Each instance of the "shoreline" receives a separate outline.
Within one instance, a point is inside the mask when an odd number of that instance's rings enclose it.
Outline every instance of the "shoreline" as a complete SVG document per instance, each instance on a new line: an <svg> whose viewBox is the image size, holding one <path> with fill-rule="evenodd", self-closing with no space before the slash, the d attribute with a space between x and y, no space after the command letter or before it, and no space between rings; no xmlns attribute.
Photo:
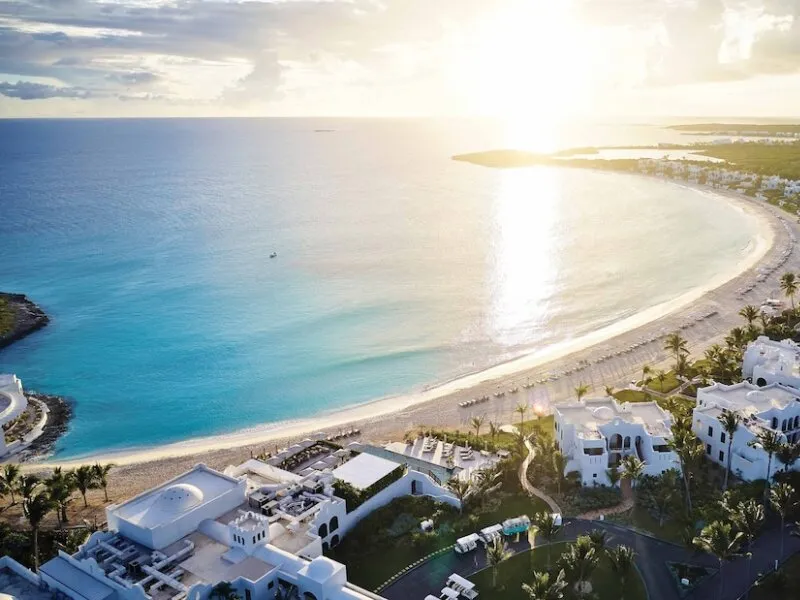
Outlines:
<svg viewBox="0 0 800 600"><path fill-rule="evenodd" d="M472 410L460 412L456 401L475 396L490 395L502 385L515 385L538 378L536 371L552 372L558 368L557 362L595 362L606 346L616 341L626 345L625 338L641 337L664 321L694 318L704 303L714 302L715 293L740 279L758 276L766 257L776 249L779 239L785 232L775 212L733 192L667 180L665 181L702 194L714 194L748 214L758 225L752 249L725 273L719 274L703 285L576 339L558 343L541 352L534 352L409 393L382 398L301 419L259 425L230 433L189 439L148 448L141 447L94 453L62 460L55 457L29 465L43 468L57 465L70 466L98 461L130 467L143 463L163 462L184 463L190 458L214 460L209 455L231 454L290 442L323 430L327 432L356 427L362 429L365 437L390 436L404 430L414 423L435 424L452 427L466 424L462 416L480 414ZM542 400L541 387L545 387L546 402L551 402L550 383L531 390L522 390L503 399L492 398L489 405L476 405L475 410L511 414L514 405L525 396L530 404L532 392ZM651 343L662 335L680 329L676 323L660 328L660 335L652 336ZM448 403L455 406L455 414L448 415L439 408ZM610 377L619 380L617 368ZM748 303L740 299L738 305Z"/></svg>
<svg viewBox="0 0 800 600"><path fill-rule="evenodd" d="M14 323L12 329L7 333L0 335L0 350L22 339L44 327L49 323L50 319L42 308L29 299L26 295L4 292L0 292L0 298L6 301L9 307L14 313Z"/></svg>

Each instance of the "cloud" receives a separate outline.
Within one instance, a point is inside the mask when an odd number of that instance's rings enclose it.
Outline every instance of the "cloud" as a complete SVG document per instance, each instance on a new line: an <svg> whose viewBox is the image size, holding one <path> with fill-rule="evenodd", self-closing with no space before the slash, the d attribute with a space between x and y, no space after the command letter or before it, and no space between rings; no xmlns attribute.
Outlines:
<svg viewBox="0 0 800 600"><path fill-rule="evenodd" d="M59 87L50 85L21 81L16 82L18 83L0 82L0 95L23 100L39 100L53 98L61 98L84 99L90 96L89 91L83 89L71 87Z"/></svg>

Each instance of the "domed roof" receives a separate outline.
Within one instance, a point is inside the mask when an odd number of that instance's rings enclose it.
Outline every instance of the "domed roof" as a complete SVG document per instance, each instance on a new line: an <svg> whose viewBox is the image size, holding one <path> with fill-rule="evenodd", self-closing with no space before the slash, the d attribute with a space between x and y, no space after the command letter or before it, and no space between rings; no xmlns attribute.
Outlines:
<svg viewBox="0 0 800 600"><path fill-rule="evenodd" d="M320 582L326 581L334 574L337 569L337 563L325 557L316 557L308 566L308 576L315 581Z"/></svg>
<svg viewBox="0 0 800 600"><path fill-rule="evenodd" d="M746 393L746 398L751 401L763 400L767 398L766 394L760 390L753 390Z"/></svg>
<svg viewBox="0 0 800 600"><path fill-rule="evenodd" d="M607 406L602 406L594 409L593 413L596 419L600 421L609 421L614 418L614 410Z"/></svg>
<svg viewBox="0 0 800 600"><path fill-rule="evenodd" d="M194 485L183 483L168 486L160 495L156 501L157 507L166 512L177 513L186 511L202 503L204 497L202 491Z"/></svg>

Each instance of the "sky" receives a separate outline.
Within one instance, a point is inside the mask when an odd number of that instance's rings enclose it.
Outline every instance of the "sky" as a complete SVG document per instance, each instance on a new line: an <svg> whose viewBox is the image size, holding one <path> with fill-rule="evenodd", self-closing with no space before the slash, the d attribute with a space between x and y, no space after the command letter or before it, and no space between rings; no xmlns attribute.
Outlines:
<svg viewBox="0 0 800 600"><path fill-rule="evenodd" d="M271 116L499 116L549 118L680 116L800 116L800 0L28 0L0 0L0 117Z"/></svg>

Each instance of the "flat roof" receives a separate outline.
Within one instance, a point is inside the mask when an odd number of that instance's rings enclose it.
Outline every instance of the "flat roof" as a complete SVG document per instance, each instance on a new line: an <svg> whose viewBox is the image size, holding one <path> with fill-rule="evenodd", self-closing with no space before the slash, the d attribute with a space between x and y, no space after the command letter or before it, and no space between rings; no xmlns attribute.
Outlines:
<svg viewBox="0 0 800 600"><path fill-rule="evenodd" d="M664 411L654 402L628 403L618 403L615 399L609 398L586 399L578 403L557 405L553 408L562 415L565 422L575 426L577 431L583 434L586 439L600 439L601 435L599 428L615 419L619 419L625 422L642 425L649 434L662 437L671 435L669 424L671 420L670 415Z"/></svg>
<svg viewBox="0 0 800 600"><path fill-rule="evenodd" d="M139 495L117 507L112 512L118 517L145 529L151 529L172 521L189 510L207 503L238 486L237 480L199 464L190 471L186 472L172 480Z"/></svg>
<svg viewBox="0 0 800 600"><path fill-rule="evenodd" d="M359 489L364 489L375 483L393 471L400 466L400 464L368 453L361 453L350 460L343 465L332 471L332 474L335 478L350 484Z"/></svg>
<svg viewBox="0 0 800 600"><path fill-rule="evenodd" d="M791 340L775 341L762 336L755 341L750 343L745 351L747 355L752 356L756 353L763 357L756 365L769 372L774 373L787 373L794 377L800 377L800 347Z"/></svg>
<svg viewBox="0 0 800 600"><path fill-rule="evenodd" d="M40 566L40 570L74 592L74 598L89 600L104 600L115 594L115 590L76 567L61 557L57 557Z"/></svg>
<svg viewBox="0 0 800 600"><path fill-rule="evenodd" d="M703 399L713 400L719 407L740 412L749 415L762 413L772 409L783 409L800 398L800 391L777 384L772 384L764 387L760 387L748 382L742 382L730 386L716 383L698 390L703 395Z"/></svg>

